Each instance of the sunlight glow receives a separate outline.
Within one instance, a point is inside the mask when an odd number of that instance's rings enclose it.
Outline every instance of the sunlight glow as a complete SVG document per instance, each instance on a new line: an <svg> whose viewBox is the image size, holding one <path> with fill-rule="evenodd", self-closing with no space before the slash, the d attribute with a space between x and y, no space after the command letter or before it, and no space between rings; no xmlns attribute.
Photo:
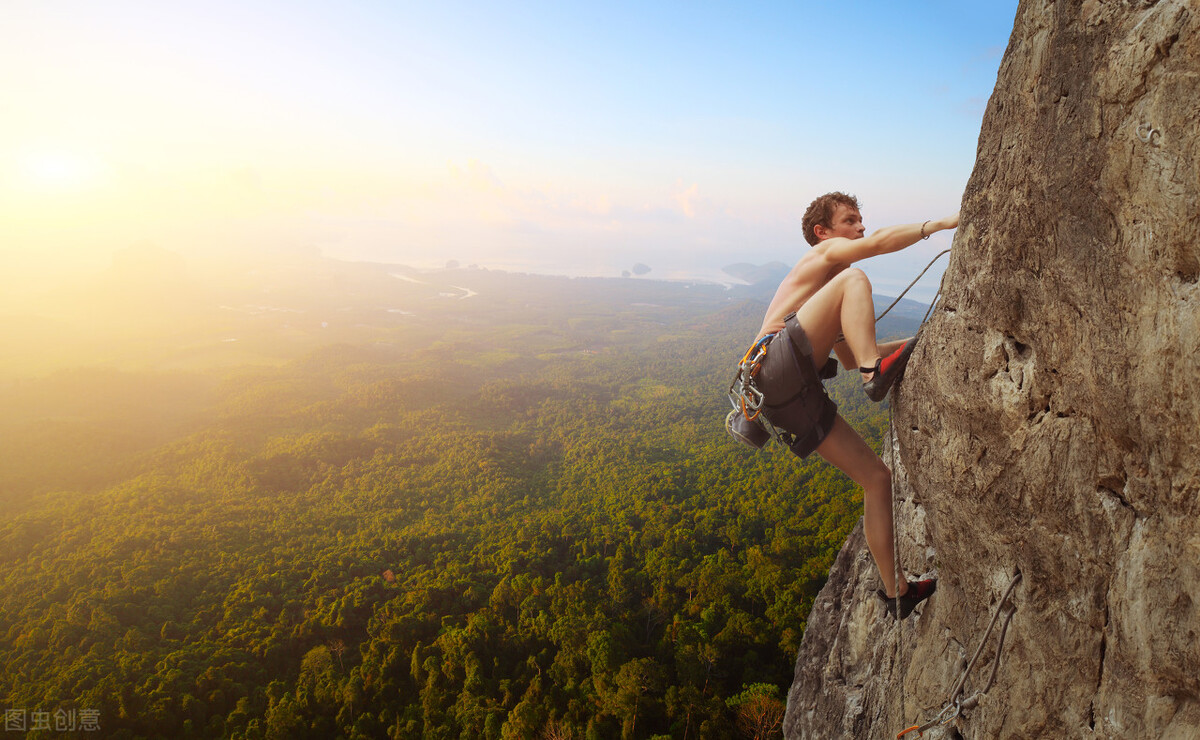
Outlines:
<svg viewBox="0 0 1200 740"><path fill-rule="evenodd" d="M66 150L43 150L30 153L23 157L22 168L30 184L38 188L67 189L77 189L88 185L95 181L97 173L97 167L86 158Z"/></svg>

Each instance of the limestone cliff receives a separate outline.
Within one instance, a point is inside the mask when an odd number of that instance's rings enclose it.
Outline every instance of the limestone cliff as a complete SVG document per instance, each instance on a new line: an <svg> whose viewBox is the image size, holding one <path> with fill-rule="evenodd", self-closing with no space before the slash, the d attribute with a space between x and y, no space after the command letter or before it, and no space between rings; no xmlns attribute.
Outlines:
<svg viewBox="0 0 1200 740"><path fill-rule="evenodd" d="M1023 0L985 118L940 304L924 330L906 378L893 398L901 558L910 574L936 573L939 592L900 626L883 618L871 595L878 582L860 534L851 535L814 609L798 659L785 722L787 738L893 738L900 730L933 718L942 708L1015 572L1023 574L1011 601L1015 609L994 687L966 715L925 735L974 738L1200 738L1200 268L1200 1ZM985 685L995 657L995 635L967 682L967 695Z"/></svg>

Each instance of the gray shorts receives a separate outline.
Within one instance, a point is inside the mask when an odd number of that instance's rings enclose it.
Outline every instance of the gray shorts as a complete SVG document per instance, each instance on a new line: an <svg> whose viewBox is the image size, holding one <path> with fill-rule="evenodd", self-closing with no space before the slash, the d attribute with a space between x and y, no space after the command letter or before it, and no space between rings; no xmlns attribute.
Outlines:
<svg viewBox="0 0 1200 740"><path fill-rule="evenodd" d="M818 366L813 356L810 342L797 322L791 321L768 344L765 357L755 378L755 384L764 396L763 413L772 425L791 434L795 439L788 446L798 457L805 458L817 448L829 433L837 417L837 405L829 398L819 377L825 365ZM812 369L811 373L802 370L799 362L806 362Z"/></svg>

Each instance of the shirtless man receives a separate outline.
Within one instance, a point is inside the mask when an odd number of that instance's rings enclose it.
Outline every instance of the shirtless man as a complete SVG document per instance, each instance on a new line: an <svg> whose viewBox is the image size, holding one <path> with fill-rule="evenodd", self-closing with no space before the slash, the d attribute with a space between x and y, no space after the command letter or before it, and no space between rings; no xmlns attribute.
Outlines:
<svg viewBox="0 0 1200 740"><path fill-rule="evenodd" d="M792 451L804 458L814 450L864 489L864 527L868 546L885 587L879 594L890 612L904 618L937 587L934 580L900 583L898 598L895 574L891 474L882 460L838 413L819 382L809 382L817 376L800 365L800 358L808 356L817 374L833 350L844 367L859 367L867 394L875 401L882 400L903 369L916 339L877 345L871 283L861 269L850 266L859 260L904 249L933 233L958 227L958 214L922 223L887 227L866 235L856 198L835 191L814 200L803 217L803 231L811 249L801 257L778 288L768 308L756 342L773 333L756 381L765 398L764 414L777 427L796 435ZM795 312L795 321L784 321Z"/></svg>

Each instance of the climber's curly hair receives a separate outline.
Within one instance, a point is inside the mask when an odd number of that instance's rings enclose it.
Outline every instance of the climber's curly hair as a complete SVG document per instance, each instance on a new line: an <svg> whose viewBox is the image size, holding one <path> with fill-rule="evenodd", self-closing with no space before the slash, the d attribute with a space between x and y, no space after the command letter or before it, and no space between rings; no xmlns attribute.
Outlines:
<svg viewBox="0 0 1200 740"><path fill-rule="evenodd" d="M838 205L845 205L861 211L860 203L855 196L836 191L822 195L815 199L808 207L803 217L802 223L804 238L811 246L815 246L819 241L815 233L815 226L819 224L827 228L832 228L832 221Z"/></svg>

